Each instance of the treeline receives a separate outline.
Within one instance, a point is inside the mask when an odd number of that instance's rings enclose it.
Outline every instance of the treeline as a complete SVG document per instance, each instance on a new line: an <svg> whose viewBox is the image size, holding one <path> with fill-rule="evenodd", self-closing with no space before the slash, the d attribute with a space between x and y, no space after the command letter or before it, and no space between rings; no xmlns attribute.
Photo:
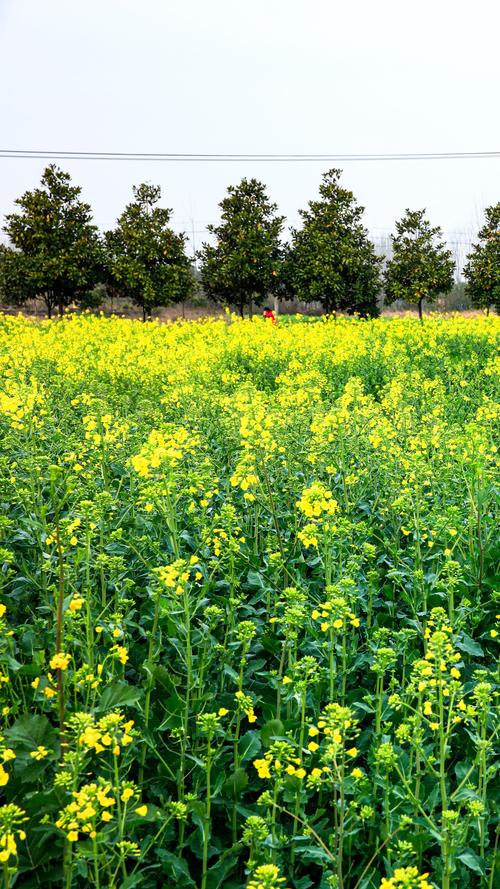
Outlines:
<svg viewBox="0 0 500 889"><path fill-rule="evenodd" d="M433 227L422 210L407 210L391 238L391 257L386 262L377 255L363 221L364 208L358 205L353 193L340 184L341 171L334 168L323 175L318 198L299 211L303 226L291 229L288 242L284 240L285 219L269 199L265 185L255 179L244 179L236 186L230 186L220 205L221 224L208 226L214 242L203 244L194 261L186 255L186 235L171 229L172 210L160 206L161 187L143 184L133 188L133 201L126 206L114 229L101 234L94 223L91 206L81 200L81 188L72 184L70 175L51 164L44 172L39 187L22 195L16 202L18 209L5 217L4 229L10 245L0 245L0 298L5 304L21 306L32 300L42 301L49 317L73 304L83 308L98 308L105 296L128 299L140 308L146 320L156 308L181 303L195 296L201 282L205 295L218 303L235 308L242 314L274 297L320 304L327 313L343 312L375 317L382 298L386 305L399 300L418 306L421 318L423 302L434 303L439 295L448 294L454 285L455 264L439 227ZM468 296L474 307L500 310L500 203L485 210L485 223L463 269Z"/></svg>

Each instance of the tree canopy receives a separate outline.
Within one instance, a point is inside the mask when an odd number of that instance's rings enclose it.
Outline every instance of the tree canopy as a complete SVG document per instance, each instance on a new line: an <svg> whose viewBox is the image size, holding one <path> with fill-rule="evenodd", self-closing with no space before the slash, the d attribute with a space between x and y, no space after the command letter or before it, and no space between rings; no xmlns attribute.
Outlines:
<svg viewBox="0 0 500 889"><path fill-rule="evenodd" d="M1 285L3 299L20 304L31 298L41 299L45 303L49 317L56 305L61 315L65 307L81 298L94 287L102 275L104 256L97 229L93 223L91 207L80 199L81 188L71 184L71 175L50 164L41 177L41 187L25 193L15 201L20 210L6 216L4 228L12 246L3 248L1 260Z"/></svg>
<svg viewBox="0 0 500 889"><path fill-rule="evenodd" d="M464 268L464 276L467 282L467 291L474 306L488 309L492 306L500 313L500 203L485 209L486 222L478 233L479 243L473 245L472 251L468 255L466 264Z"/></svg>
<svg viewBox="0 0 500 889"><path fill-rule="evenodd" d="M200 252L202 283L206 293L223 304L237 306L242 317L246 306L252 313L252 302L261 305L269 294L276 293L278 288L282 256L280 238L285 218L277 214L277 205L269 200L264 184L254 179L244 179L236 186L230 186L227 190L227 195L219 204L221 211L221 224L208 226L208 230L215 237L215 244L204 243Z"/></svg>
<svg viewBox="0 0 500 889"><path fill-rule="evenodd" d="M292 294L304 302L319 301L328 313L342 310L352 313L358 312L362 315L378 315L377 297L380 287L379 273L380 259L376 256L374 247L362 222L364 208L358 205L353 193L339 184L341 170L333 168L324 174L319 188L320 198L309 202L308 209L299 211L304 224L300 230L292 229L292 241L286 264L285 280Z"/></svg>
<svg viewBox="0 0 500 889"><path fill-rule="evenodd" d="M194 290L195 284L192 265L185 251L186 236L173 230L170 226L172 209L156 206L161 198L161 187L144 183L133 187L134 201L128 204L119 218L115 229L107 232L105 237L108 254L108 283L123 296L127 297L143 309L143 318L150 316L154 307L170 305L185 300Z"/></svg>
<svg viewBox="0 0 500 889"><path fill-rule="evenodd" d="M419 316L422 321L422 301L434 302L439 294L446 294L453 288L455 265L452 254L442 239L441 227L433 227L425 217L425 209L414 211L407 209L403 218L396 223L396 235L391 236L393 256L388 260L384 273L385 299L386 304L390 304L399 299L411 304L418 305Z"/></svg>

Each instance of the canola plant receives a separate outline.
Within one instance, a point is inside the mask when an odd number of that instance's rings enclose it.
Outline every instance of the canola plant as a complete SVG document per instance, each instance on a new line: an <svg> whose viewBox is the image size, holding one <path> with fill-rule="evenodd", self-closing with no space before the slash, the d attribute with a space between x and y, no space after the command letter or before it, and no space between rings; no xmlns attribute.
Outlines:
<svg viewBox="0 0 500 889"><path fill-rule="evenodd" d="M280 319L278 324L232 318L165 325L83 315L39 323L22 317L0 316L0 503L0 868L4 887L159 887L223 889L494 889L500 880L499 673L500 614L498 521L499 317L430 316L422 326L411 319Z"/></svg>

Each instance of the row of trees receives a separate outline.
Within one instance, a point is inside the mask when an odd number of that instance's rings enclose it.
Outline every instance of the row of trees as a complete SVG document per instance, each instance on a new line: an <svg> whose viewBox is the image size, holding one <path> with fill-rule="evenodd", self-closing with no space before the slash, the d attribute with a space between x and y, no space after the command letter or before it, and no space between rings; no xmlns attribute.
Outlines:
<svg viewBox="0 0 500 889"><path fill-rule="evenodd" d="M185 252L185 236L174 232L170 226L171 210L157 206L161 196L161 188L145 184L134 187L134 201L127 205L117 222L116 228L101 235L92 220L91 206L81 200L81 188L72 185L70 175L51 165L43 172L41 187L26 193L16 201L20 211L6 216L4 230L12 245L0 247L0 294L3 300L11 304L22 305L31 299L43 300L50 318L55 308L61 315L67 306L75 304L88 308L100 303L102 292L94 288L101 283L111 295L127 297L143 309L145 318L154 307L178 302L187 298L195 290L192 265Z"/></svg>
<svg viewBox="0 0 500 889"><path fill-rule="evenodd" d="M114 229L101 235L93 223L91 206L81 200L81 189L71 183L70 175L51 165L44 171L40 187L26 193L16 201L19 210L6 216L4 230L11 244L0 248L0 296L6 303L22 305L31 299L43 300L50 316L56 307L61 314L68 305L93 306L105 288L109 295L126 297L142 308L145 320L155 308L184 301L195 294L200 276L205 293L216 301L239 309L241 314L273 296L321 303L327 313L342 311L368 316L377 315L382 286L387 304L399 300L418 305L420 317L424 300L431 302L450 291L454 282L454 261L439 227L432 227L423 210L407 210L392 237L392 257L385 263L376 253L362 220L364 208L358 205L352 192L340 185L341 170L333 169L324 174L317 198L301 211L302 227L292 230L289 243L283 241L285 218L279 215L277 205L269 200L265 186L255 179L243 179L238 186L230 186L220 205L221 223L208 228L214 243L205 243L197 255L199 272L186 253L186 236L171 229L171 210L160 207L161 189L145 183L133 188L134 200L126 206ZM500 309L500 203L486 210L486 220L463 271L472 303L478 307Z"/></svg>

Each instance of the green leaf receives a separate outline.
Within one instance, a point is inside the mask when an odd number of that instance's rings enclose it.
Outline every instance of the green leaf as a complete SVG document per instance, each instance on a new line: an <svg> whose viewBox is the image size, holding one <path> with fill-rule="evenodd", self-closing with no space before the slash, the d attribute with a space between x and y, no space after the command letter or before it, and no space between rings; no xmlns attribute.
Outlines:
<svg viewBox="0 0 500 889"><path fill-rule="evenodd" d="M474 657L484 657L484 652L481 646L475 641L471 637L464 633L461 637L460 641L456 641L456 647L460 650Z"/></svg>
<svg viewBox="0 0 500 889"><path fill-rule="evenodd" d="M103 692L99 701L98 709L102 711L107 711L114 708L127 706L136 707L143 693L141 688L131 686L127 683L123 681L117 681L106 688Z"/></svg>
<svg viewBox="0 0 500 889"><path fill-rule="evenodd" d="M143 882L144 876L139 870L136 874L131 874L126 877L121 884L121 889L134 889L134 887L138 886Z"/></svg>
<svg viewBox="0 0 500 889"><path fill-rule="evenodd" d="M475 872L483 876L486 875L484 860L478 856L471 850L467 850L467 851L459 855L458 859L470 869Z"/></svg>
<svg viewBox="0 0 500 889"><path fill-rule="evenodd" d="M18 746L32 751L39 746L45 746L50 748L52 739L54 736L54 730L45 716L35 715L26 715L21 717L9 728L5 730L5 736L8 740L11 746L15 748Z"/></svg>
<svg viewBox="0 0 500 889"><path fill-rule="evenodd" d="M231 667L227 664L225 664L224 667L224 673L230 677L235 683L237 683L239 679L237 672Z"/></svg>
<svg viewBox="0 0 500 889"><path fill-rule="evenodd" d="M230 873L234 870L238 862L238 855L232 855L221 859L209 869L207 876L207 889L222 889L222 887L228 887L227 878ZM236 885L240 886L239 881Z"/></svg>
<svg viewBox="0 0 500 889"><path fill-rule="evenodd" d="M189 872L188 866L185 860L177 856L173 853L161 848L156 848L155 854L161 860L163 873L171 879L171 885L176 885L188 889L196 885L192 879Z"/></svg>
<svg viewBox="0 0 500 889"><path fill-rule="evenodd" d="M202 846L205 838L205 832L207 828L206 813L206 809L205 804L200 801L194 801L191 806L191 817L193 822L197 827L201 834L200 846Z"/></svg>
<svg viewBox="0 0 500 889"><path fill-rule="evenodd" d="M372 707L370 707L367 703L355 701L357 702L353 702L352 706L363 711L367 713L373 713L374 711Z"/></svg>
<svg viewBox="0 0 500 889"><path fill-rule="evenodd" d="M237 768L222 785L224 792L233 796L237 796L241 794L248 784L249 780L247 773L243 768Z"/></svg>
<svg viewBox="0 0 500 889"><path fill-rule="evenodd" d="M265 747L269 747L276 736L282 736L284 732L284 726L280 719L272 719L263 726L260 731L260 736L262 743Z"/></svg>
<svg viewBox="0 0 500 889"><path fill-rule="evenodd" d="M239 754L241 762L245 762L256 757L261 748L261 742L258 732L251 730L241 737L239 744Z"/></svg>
<svg viewBox="0 0 500 889"><path fill-rule="evenodd" d="M250 587L262 589L264 588L264 583L262 577L258 572L249 570L247 577L247 582Z"/></svg>
<svg viewBox="0 0 500 889"><path fill-rule="evenodd" d="M174 691L172 695L164 702L164 708L166 715L158 729L160 732L170 728L181 726L184 703L178 694Z"/></svg>

